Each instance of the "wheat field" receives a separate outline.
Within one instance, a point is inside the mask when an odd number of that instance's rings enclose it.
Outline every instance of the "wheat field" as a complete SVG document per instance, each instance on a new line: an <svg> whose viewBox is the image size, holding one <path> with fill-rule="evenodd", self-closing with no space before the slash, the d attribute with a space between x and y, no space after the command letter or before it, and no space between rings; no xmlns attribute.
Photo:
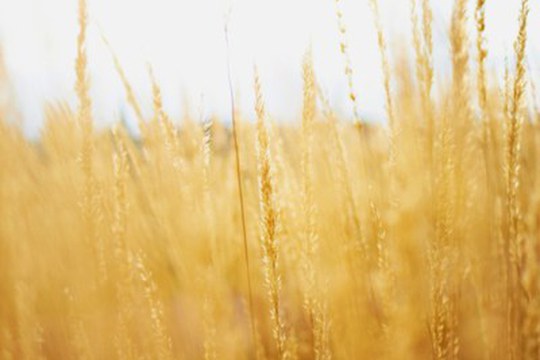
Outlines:
<svg viewBox="0 0 540 360"><path fill-rule="evenodd" d="M85 0L79 0L76 75L77 107L59 101L45 108L46 120L39 140L29 140L15 123L0 121L0 359L540 359L540 113L535 100L535 84L527 68L528 0L521 0L513 57L500 80L486 66L485 9L490 1L474 0L475 13L467 14L467 0L455 0L449 35L452 77L438 82L433 62L432 10L429 0L411 1L412 55L393 60L381 22L377 0L370 0L384 74L387 122L367 122L360 116L363 97L352 88L352 70L346 35L336 47L344 59L353 119L342 118L333 110L319 85L309 49L300 68L303 78L303 109L295 123L278 122L265 109L264 74L253 70L254 120L233 109L231 125L217 119L182 119L179 126L163 106L161 88L151 69L153 118L144 118L136 94L111 46L113 60L130 106L137 117L141 136L133 137L122 123L101 131L94 128L86 47L88 17ZM347 33L339 0L335 0L336 20L342 35ZM475 32L468 31L467 20L475 23ZM2 118L13 109L0 109Z"/></svg>

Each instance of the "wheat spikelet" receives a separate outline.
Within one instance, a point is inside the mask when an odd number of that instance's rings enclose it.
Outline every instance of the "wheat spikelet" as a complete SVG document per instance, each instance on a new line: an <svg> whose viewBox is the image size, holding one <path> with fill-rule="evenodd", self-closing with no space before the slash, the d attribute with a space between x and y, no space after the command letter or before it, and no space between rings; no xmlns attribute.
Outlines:
<svg viewBox="0 0 540 360"><path fill-rule="evenodd" d="M387 53L386 42L384 34L377 0L370 0L370 5L374 16L375 26L377 33L377 39L383 72L383 82L385 94L386 108L390 128L393 129L395 125L395 121L394 110L391 91L390 80L390 67Z"/></svg>
<svg viewBox="0 0 540 360"><path fill-rule="evenodd" d="M464 110L468 111L468 86L469 54L468 47L467 24L467 17L466 10L467 0L457 0L454 5L450 30L450 36L452 60L453 82L455 97L461 106L465 106ZM460 119L467 118L466 115Z"/></svg>
<svg viewBox="0 0 540 360"><path fill-rule="evenodd" d="M301 264L304 281L304 308L309 317L312 328L313 340L313 353L316 359L327 359L331 358L327 334L329 325L324 301L318 291L318 279L315 260L319 250L319 238L316 226L316 210L314 197L313 158L312 146L313 146L316 104L316 91L311 49L309 49L304 56L303 67L303 90L302 137L302 207L304 216L301 258Z"/></svg>
<svg viewBox="0 0 540 360"><path fill-rule="evenodd" d="M412 36L413 44L415 52L415 61L416 74L419 81L422 87L425 84L427 85L424 66L426 62L426 53L424 47L418 12L417 0L410 0L410 14L412 30ZM422 95L424 92L423 87L421 91Z"/></svg>
<svg viewBox="0 0 540 360"><path fill-rule="evenodd" d="M490 125L488 124L487 91L485 63L488 55L485 43L486 42L485 35L485 8L486 0L477 0L475 12L476 30L477 34L476 39L477 63L477 92L480 115L480 120L482 124L482 133L483 149L485 158L486 176L488 179L488 187L492 189L492 175L490 172L491 168L491 164L490 164L492 156L489 142L492 140L491 136ZM490 190L487 194L491 194Z"/></svg>
<svg viewBox="0 0 540 360"><path fill-rule="evenodd" d="M481 123L482 133L482 150L484 157L485 174L487 194L486 209L486 213L490 214L488 221L488 230L490 239L496 239L498 235L498 229L496 225L500 220L494 218L499 216L494 210L497 206L496 199L497 184L494 178L500 173L492 167L495 162L495 154L493 150L495 142L495 136L491 122L488 105L486 71L486 61L488 54L485 35L486 25L485 12L486 0L477 0L475 11L476 33L476 53L477 71L476 82L479 112L479 118ZM487 335L487 326L483 315L480 322L483 341L488 349L490 340ZM493 357L494 353L489 349L486 356Z"/></svg>
<svg viewBox="0 0 540 360"><path fill-rule="evenodd" d="M354 88L354 76L353 71L352 64L349 52L349 47L347 39L347 29L344 22L343 17L343 13L341 9L341 4L342 0L334 0L336 17L337 21L338 29L340 37L340 51L343 57L345 64L345 72L349 93L348 97L351 102L352 106L354 121L357 126L361 126L362 121L361 120L358 111L358 104L357 95Z"/></svg>
<svg viewBox="0 0 540 360"><path fill-rule="evenodd" d="M432 29L433 15L430 0L422 0L422 31L427 59L431 64L433 55L433 40ZM431 88L433 81L433 70L430 64L430 69L426 69L426 73L427 79L426 86Z"/></svg>
<svg viewBox="0 0 540 360"><path fill-rule="evenodd" d="M174 169L178 171L185 167L180 151L180 146L177 132L174 125L164 109L162 99L161 90L154 75L152 68L149 65L148 70L152 85L154 116L154 123L157 123L161 131L161 135L164 140L167 153Z"/></svg>
<svg viewBox="0 0 540 360"><path fill-rule="evenodd" d="M117 153L114 154L114 198L115 202L114 213L114 218L112 226L113 240L114 242L115 256L119 261L126 261L128 251L126 241L126 236L128 217L127 191L126 186L129 169L128 156L124 142L120 137L118 128L113 129L113 134L117 148Z"/></svg>
<svg viewBox="0 0 540 360"><path fill-rule="evenodd" d="M417 3L417 0L411 0L410 3L413 43L416 61L415 62L416 75L420 89L420 100L423 116L426 122L427 128L425 143L427 150L428 163L432 163L433 159L433 143L435 140L435 129L433 109L432 99L431 101L434 73L432 59L432 53L433 49L432 40L432 21L431 8L428 0L423 0L422 4L423 12L422 22L423 28L420 25Z"/></svg>
<svg viewBox="0 0 540 360"><path fill-rule="evenodd" d="M96 262L96 266L99 267L97 259L103 256L98 254L99 250L97 246L96 235L96 215L99 211L96 205L96 188L97 186L93 167L94 156L92 106L91 98L89 93L90 85L88 77L86 44L88 17L86 0L79 0L79 12L78 16L79 26L79 32L77 40L77 52L75 68L76 72L76 79L75 88L78 100L77 121L82 133L82 146L79 159L84 178L83 193L81 202L82 214L86 226L85 237L88 245L92 250L92 257Z"/></svg>
<svg viewBox="0 0 540 360"><path fill-rule="evenodd" d="M140 131L144 133L146 129L146 126L142 112L141 107L136 97L132 86L129 81L121 64L117 56L112 47L103 34L102 37L102 41L104 42L112 56L115 69L118 74L123 85L125 90L128 104L132 107L137 119L138 124Z"/></svg>
<svg viewBox="0 0 540 360"><path fill-rule="evenodd" d="M91 109L91 101L89 93L89 83L87 71L87 59L86 46L87 26L88 20L87 9L85 0L79 0L79 32L77 40L76 75L76 81L75 88L78 99L78 120L83 132L83 149L81 155L81 162L85 176L90 180L92 170L91 167L93 147L91 142L93 127Z"/></svg>
<svg viewBox="0 0 540 360"><path fill-rule="evenodd" d="M201 146L203 194L204 214L208 227L209 244L211 260L211 266L214 270L222 267L222 249L217 241L216 214L215 206L212 201L214 193L213 189L214 177L212 168L213 162L214 134L214 119L211 116L203 121L203 136Z"/></svg>
<svg viewBox="0 0 540 360"><path fill-rule="evenodd" d="M212 168L213 162L214 140L214 119L210 117L203 120L203 135L201 147L202 156L203 184L203 193L204 213L209 233L210 261L205 279L204 292L203 317L204 335L204 356L205 360L211 360L218 359L218 340L216 315L217 316L216 304L218 296L213 283L216 279L219 273L220 269L223 269L223 251L218 242L216 214L215 206L212 200L214 198L213 183L213 173Z"/></svg>
<svg viewBox="0 0 540 360"><path fill-rule="evenodd" d="M168 335L166 327L164 323L165 321L163 305L157 295L157 286L153 278L153 274L145 267L144 258L141 254L136 254L132 260L132 266L134 267L141 285L148 309L150 319L152 326L152 337L155 354L154 353L155 358L170 360L175 359L172 349L172 341Z"/></svg>
<svg viewBox="0 0 540 360"><path fill-rule="evenodd" d="M506 255L509 260L509 273L508 277L509 285L509 300L507 313L508 319L508 332L510 347L509 354L511 358L526 356L524 352L526 344L522 331L523 322L526 317L521 291L519 287L520 282L523 251L523 236L520 231L521 216L518 195L518 191L520 184L520 164L521 136L523 119L521 113L525 88L525 64L527 33L527 23L529 10L527 0L521 0L518 34L514 46L516 59L514 79L512 85L508 113L508 121L506 137L505 171L506 189L506 208L507 224Z"/></svg>
<svg viewBox="0 0 540 360"><path fill-rule="evenodd" d="M478 100L482 122L487 121L487 90L485 69L486 65L485 64L487 56L488 55L485 43L486 42L485 37L485 6L486 0L477 0L476 3L475 15L477 36L476 39L477 63L477 84ZM487 137L483 140L486 141Z"/></svg>
<svg viewBox="0 0 540 360"><path fill-rule="evenodd" d="M388 162L391 173L389 184L391 190L394 188L396 158L395 139L397 131L390 82L391 78L390 69L386 46L386 43L380 16L378 2L377 0L369 0L375 20L375 26L377 33L379 51L381 58L381 63L383 71L383 82L385 93L386 108L390 130L389 139L389 149ZM382 247L386 233L386 229L382 223L379 213L375 207L371 205L372 214L374 210L374 213L378 230L377 233L379 252L379 269L388 276L389 268L387 262L387 249ZM426 42L431 42L430 20L425 20L424 25L424 33L429 32L426 36L430 38ZM424 0L424 19L429 19L431 15L428 12L427 0ZM396 204L396 194L390 190L389 197L392 204ZM389 303L387 297L384 302ZM429 30L425 29L429 26ZM431 53L431 49L427 51Z"/></svg>
<svg viewBox="0 0 540 360"><path fill-rule="evenodd" d="M315 106L315 91L314 76L311 61L311 53L308 51L305 55L303 66L304 91L303 98L302 129L302 201L304 217L303 252L304 260L303 264L304 268L304 274L306 281L306 310L311 311L314 307L313 300L313 293L315 286L315 279L313 259L318 247L318 238L315 226L315 208L313 196L312 159L312 146L314 126Z"/></svg>
<svg viewBox="0 0 540 360"><path fill-rule="evenodd" d="M457 332L457 314L455 294L456 289L455 278L456 263L455 254L456 250L455 237L455 222L454 218L455 204L455 190L452 175L455 170L455 161L453 157L454 148L453 134L447 120L443 120L438 148L436 152L438 156L437 162L440 168L440 174L436 181L435 194L436 198L435 217L435 238L429 249L429 258L431 274L431 332L435 359L456 359L459 355L459 338Z"/></svg>
<svg viewBox="0 0 540 360"><path fill-rule="evenodd" d="M290 357L286 346L288 342L283 317L281 311L281 279L279 261L279 241L277 237L278 231L278 213L275 201L273 170L271 162L269 139L265 121L266 115L264 101L257 69L255 69L255 93L256 101L255 108L257 116L257 158L259 177L259 187L261 222L261 242L265 280L271 311L271 319L273 323L273 332L279 359L286 359Z"/></svg>

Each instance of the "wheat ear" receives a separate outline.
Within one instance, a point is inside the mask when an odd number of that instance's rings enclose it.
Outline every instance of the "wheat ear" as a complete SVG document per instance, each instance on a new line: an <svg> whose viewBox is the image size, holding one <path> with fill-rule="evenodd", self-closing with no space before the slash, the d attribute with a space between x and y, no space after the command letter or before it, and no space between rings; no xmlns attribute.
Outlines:
<svg viewBox="0 0 540 360"><path fill-rule="evenodd" d="M269 135L266 126L266 114L260 79L257 69L255 69L254 82L256 103L255 108L257 116L257 159L259 174L259 199L261 218L261 243L265 281L270 304L270 315L273 326L273 334L280 359L286 359L289 355L286 350L287 338L285 331L285 326L281 311L281 278L279 264L279 242L277 237L278 231L278 211L276 211L273 172L270 153Z"/></svg>

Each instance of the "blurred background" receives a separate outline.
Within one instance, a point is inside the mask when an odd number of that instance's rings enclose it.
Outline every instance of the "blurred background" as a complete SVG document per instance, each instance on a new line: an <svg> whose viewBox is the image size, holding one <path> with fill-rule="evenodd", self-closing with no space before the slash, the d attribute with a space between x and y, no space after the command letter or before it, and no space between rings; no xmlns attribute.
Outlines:
<svg viewBox="0 0 540 360"><path fill-rule="evenodd" d="M110 53L101 38L102 32L110 42L137 94L146 115L151 116L151 91L146 65L151 64L162 87L165 109L178 120L186 112L195 117L217 115L226 121L230 117L224 25L228 17L233 81L240 110L248 117L253 114L253 65L258 64L269 112L274 117L286 121L299 116L302 103L301 59L308 46L312 47L317 77L335 109L346 117L351 114L344 68L344 60L340 52L335 1L329 0L88 0L90 22L88 38L89 63L95 119L100 127L124 117L130 125L134 123L133 115L126 103L124 90L114 68ZM5 69L11 82L11 89L2 89L4 101L14 102L20 110L25 132L31 136L37 136L43 120L43 106L48 102L63 100L76 104L73 88L77 29L77 0L0 0L0 41ZM362 116L373 121L384 121L384 103L379 54L372 15L367 0L341 0L354 74L354 83ZM512 61L512 45L517 29L518 0L493 0L487 2L487 32L490 64L502 69L506 58ZM410 0L378 0L390 51L397 55L411 51ZM448 31L453 1L431 1L434 8L435 65L440 79L448 78L450 69ZM537 27L540 19L540 2L532 1L531 6L528 63L535 79L540 73L540 32ZM469 22L472 30L474 17L474 1L470 1Z"/></svg>

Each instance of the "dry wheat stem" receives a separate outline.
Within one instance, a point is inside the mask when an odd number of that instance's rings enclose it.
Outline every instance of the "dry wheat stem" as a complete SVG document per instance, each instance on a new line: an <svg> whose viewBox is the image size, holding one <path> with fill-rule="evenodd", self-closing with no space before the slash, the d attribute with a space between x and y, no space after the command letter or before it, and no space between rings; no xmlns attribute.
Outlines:
<svg viewBox="0 0 540 360"><path fill-rule="evenodd" d="M256 326L253 303L253 294L250 267L250 261L247 234L247 230L243 190L240 157L237 123L235 101L232 80L232 74L230 58L230 48L229 41L228 24L226 24L224 29L227 54L227 74L231 112L232 128L235 159L235 167L238 193L239 195L239 203L241 215L242 231L245 268L248 289L248 293L250 325L252 334L252 342L256 349L257 347Z"/></svg>

